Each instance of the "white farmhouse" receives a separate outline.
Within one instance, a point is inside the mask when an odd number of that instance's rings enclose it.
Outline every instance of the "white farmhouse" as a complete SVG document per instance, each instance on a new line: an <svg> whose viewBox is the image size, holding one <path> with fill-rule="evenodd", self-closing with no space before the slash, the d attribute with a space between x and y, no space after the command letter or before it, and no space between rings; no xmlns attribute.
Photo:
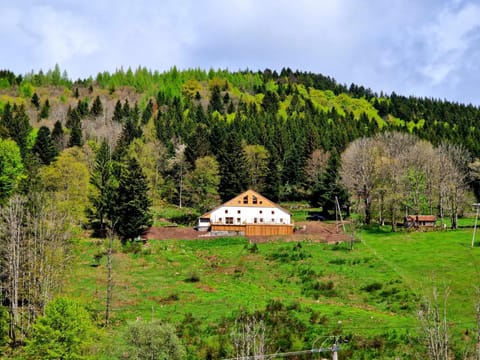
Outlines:
<svg viewBox="0 0 480 360"><path fill-rule="evenodd" d="M293 233L293 225L291 219L291 214L286 210L253 190L248 190L243 193L230 200L210 211L202 215L199 219L197 227L198 230L215 232L219 231L234 232L241 233L248 236L263 235L288 235Z"/></svg>

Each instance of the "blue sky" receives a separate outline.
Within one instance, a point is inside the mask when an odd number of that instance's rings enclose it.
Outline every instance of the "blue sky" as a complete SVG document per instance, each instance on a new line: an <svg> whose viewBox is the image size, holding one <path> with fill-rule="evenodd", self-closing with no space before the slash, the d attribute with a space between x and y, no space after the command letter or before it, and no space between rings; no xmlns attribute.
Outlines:
<svg viewBox="0 0 480 360"><path fill-rule="evenodd" d="M190 68L242 70L280 69L285 67L329 75L344 84L354 83L368 87L375 91L429 97L480 105L480 0L208 0L96 0L92 1L70 0L0 0L0 68L9 69L18 74L53 68L56 63L74 79L94 76L99 72L140 66L162 71L175 65L178 69Z"/></svg>

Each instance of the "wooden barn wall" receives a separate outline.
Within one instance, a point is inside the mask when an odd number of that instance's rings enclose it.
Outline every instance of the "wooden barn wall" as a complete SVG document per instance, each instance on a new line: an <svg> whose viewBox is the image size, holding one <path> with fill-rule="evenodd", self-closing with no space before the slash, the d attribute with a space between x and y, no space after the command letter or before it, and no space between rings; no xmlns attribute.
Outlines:
<svg viewBox="0 0 480 360"><path fill-rule="evenodd" d="M260 236L283 235L289 235L293 234L293 225L287 225L289 224L281 225L250 224L244 225L236 225L216 224L212 224L211 231L223 231L240 232L244 232L246 236Z"/></svg>
<svg viewBox="0 0 480 360"><path fill-rule="evenodd" d="M246 236L259 236L282 235L288 235L293 234L293 225L271 225L251 224L247 224L245 231Z"/></svg>

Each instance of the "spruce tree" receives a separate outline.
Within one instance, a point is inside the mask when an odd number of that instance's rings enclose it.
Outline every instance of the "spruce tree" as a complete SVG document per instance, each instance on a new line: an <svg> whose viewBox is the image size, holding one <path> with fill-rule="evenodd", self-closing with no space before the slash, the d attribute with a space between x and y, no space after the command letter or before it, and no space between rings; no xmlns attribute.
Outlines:
<svg viewBox="0 0 480 360"><path fill-rule="evenodd" d="M322 207L322 215L327 218L331 217L335 212L336 202L335 197L337 197L340 204L348 208L349 199L347 191L340 183L340 178L338 172L340 164L340 157L336 151L333 151L328 161L327 167L325 171L319 175L318 181L315 184L311 195L310 202L313 207Z"/></svg>
<svg viewBox="0 0 480 360"><path fill-rule="evenodd" d="M61 122L57 120L54 125L54 127L51 134L52 139L58 151L59 151L63 150L64 146L64 131Z"/></svg>
<svg viewBox="0 0 480 360"><path fill-rule="evenodd" d="M110 147L107 141L104 138L96 154L93 170L91 175L90 182L98 192L90 198L93 207L89 212L88 216L92 227L99 232L98 236L105 237L106 235L106 221L110 218L113 213L116 185L116 180L114 174L112 155Z"/></svg>
<svg viewBox="0 0 480 360"><path fill-rule="evenodd" d="M142 235L152 223L152 216L150 212L151 201L148 197L148 187L146 178L139 164L136 159L130 158L121 172L115 201L116 207L114 214L115 219L118 223L117 227L117 231L124 241L131 240L138 236Z"/></svg>
<svg viewBox="0 0 480 360"><path fill-rule="evenodd" d="M219 188L219 192L223 200L225 201L234 197L246 189L247 185L247 178L245 154L239 137L236 133L231 131L226 136L220 149L217 156L220 167L220 171L221 179Z"/></svg>
<svg viewBox="0 0 480 360"><path fill-rule="evenodd" d="M42 107L39 115L40 119L47 119L49 115L50 107L49 101L50 100L46 99L43 106Z"/></svg>
<svg viewBox="0 0 480 360"><path fill-rule="evenodd" d="M30 133L32 129L29 118L26 112L24 104L18 106L14 105L14 115L12 124L8 130L11 138L15 140L20 149L22 155L22 159L24 159L28 151L28 140Z"/></svg>
<svg viewBox="0 0 480 360"><path fill-rule="evenodd" d="M123 111L122 106L120 100L117 100L114 110L113 116L112 120L118 122L122 122L123 116Z"/></svg>
<svg viewBox="0 0 480 360"><path fill-rule="evenodd" d="M70 147L79 146L80 148L83 144L83 137L81 128L81 124L79 121L71 130L69 141L67 146Z"/></svg>
<svg viewBox="0 0 480 360"><path fill-rule="evenodd" d="M90 110L90 114L94 116L99 116L103 114L103 106L99 96L97 94L97 96L94 101Z"/></svg>
<svg viewBox="0 0 480 360"><path fill-rule="evenodd" d="M31 103L32 103L38 111L40 108L40 100L37 93L35 92L32 97L31 99Z"/></svg>
<svg viewBox="0 0 480 360"><path fill-rule="evenodd" d="M37 155L41 163L45 165L49 165L55 158L58 154L58 151L52 138L49 128L43 125L38 131L35 143L33 147L32 152Z"/></svg>

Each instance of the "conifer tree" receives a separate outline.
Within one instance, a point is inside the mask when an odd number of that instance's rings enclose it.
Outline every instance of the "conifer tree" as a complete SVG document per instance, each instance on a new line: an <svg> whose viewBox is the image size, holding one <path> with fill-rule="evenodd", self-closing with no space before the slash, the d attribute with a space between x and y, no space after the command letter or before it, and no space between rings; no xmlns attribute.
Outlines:
<svg viewBox="0 0 480 360"><path fill-rule="evenodd" d="M99 96L97 94L97 96L94 101L90 110L90 114L94 116L99 116L103 114L103 106Z"/></svg>
<svg viewBox="0 0 480 360"><path fill-rule="evenodd" d="M149 99L149 102L148 102L146 107L142 114L142 124L147 124L153 114L153 103L151 99Z"/></svg>
<svg viewBox="0 0 480 360"><path fill-rule="evenodd" d="M217 156L220 167L220 173L221 179L220 181L219 192L223 200L225 201L237 195L246 189L247 185L247 178L245 154L239 136L234 132L229 132L225 138Z"/></svg>
<svg viewBox="0 0 480 360"><path fill-rule="evenodd" d="M150 212L151 201L148 197L148 187L146 178L139 164L136 159L130 158L125 166L122 170L120 175L119 184L116 194L115 201L116 207L112 216L116 218L118 225L117 231L124 241L131 240L138 236L142 235L152 223L152 216Z"/></svg>
<svg viewBox="0 0 480 360"><path fill-rule="evenodd" d="M118 122L122 122L123 116L123 111L122 106L120 100L117 100L114 110L113 116L112 120Z"/></svg>
<svg viewBox="0 0 480 360"><path fill-rule="evenodd" d="M79 122L75 124L71 130L70 137L68 143L68 147L72 147L77 146L81 147L83 144L83 137L81 127L81 123Z"/></svg>
<svg viewBox="0 0 480 360"><path fill-rule="evenodd" d="M112 155L110 147L105 138L101 144L96 154L93 170L90 178L90 182L98 192L93 196L91 196L91 200L93 208L89 211L89 219L93 228L98 228L100 237L106 237L106 222L113 212L113 201L115 197L116 181L114 174Z"/></svg>
<svg viewBox="0 0 480 360"><path fill-rule="evenodd" d="M217 85L212 88L211 93L211 98L208 107L208 111L210 112L219 111L217 112L223 113L223 103L220 90L220 87Z"/></svg>
<svg viewBox="0 0 480 360"><path fill-rule="evenodd" d="M63 149L65 145L64 135L64 131L61 122L57 120L54 125L54 127L51 134L52 139L58 151L64 150Z"/></svg>
<svg viewBox="0 0 480 360"><path fill-rule="evenodd" d="M29 118L26 112L25 106L26 105L22 104L19 106L14 105L14 114L13 121L8 129L10 137L15 140L19 147L23 158L24 159L28 151L28 138L32 128L30 124Z"/></svg>
<svg viewBox="0 0 480 360"><path fill-rule="evenodd" d="M42 164L49 165L55 158L58 154L58 151L54 142L51 136L49 128L45 126L41 126L38 132L36 140L34 146L32 150L38 157Z"/></svg>
<svg viewBox="0 0 480 360"><path fill-rule="evenodd" d="M35 107L38 111L40 108L40 100L37 93L36 92L32 95L31 102Z"/></svg>
<svg viewBox="0 0 480 360"><path fill-rule="evenodd" d="M42 107L39 115L40 119L46 119L49 117L50 107L49 101L50 100L46 99Z"/></svg>

